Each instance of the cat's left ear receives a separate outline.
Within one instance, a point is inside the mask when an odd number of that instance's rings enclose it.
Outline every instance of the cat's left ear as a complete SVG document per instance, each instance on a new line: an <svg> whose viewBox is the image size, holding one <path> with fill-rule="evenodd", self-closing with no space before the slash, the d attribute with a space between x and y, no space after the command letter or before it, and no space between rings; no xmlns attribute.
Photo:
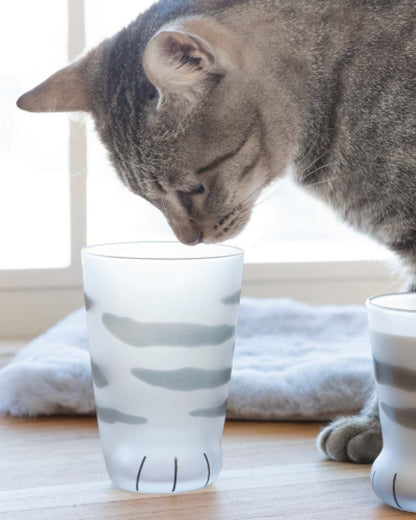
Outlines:
<svg viewBox="0 0 416 520"><path fill-rule="evenodd" d="M143 64L146 75L155 87L162 93L183 95L189 99L189 95L194 95L198 89L202 88L209 73L215 72L216 66L216 60L215 51L207 41L195 35L180 31L170 31L166 30L158 33L151 39L146 48L143 57Z"/></svg>
<svg viewBox="0 0 416 520"><path fill-rule="evenodd" d="M24 110L32 112L51 112L90 111L92 106L91 96L87 78L87 69L91 53L58 71L36 87L21 96L17 101L17 106Z"/></svg>

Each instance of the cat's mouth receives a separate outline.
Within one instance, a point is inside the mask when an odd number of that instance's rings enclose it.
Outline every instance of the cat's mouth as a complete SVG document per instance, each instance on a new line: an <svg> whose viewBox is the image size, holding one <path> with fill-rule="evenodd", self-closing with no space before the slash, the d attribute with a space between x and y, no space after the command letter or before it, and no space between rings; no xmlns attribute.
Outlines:
<svg viewBox="0 0 416 520"><path fill-rule="evenodd" d="M201 243L220 243L236 236L242 231L249 220L250 216L250 212L248 211L237 215L233 214L224 215L213 223L202 225L192 221L188 222L185 226L183 222L176 228L169 222L172 229L179 241L186 245L194 246Z"/></svg>
<svg viewBox="0 0 416 520"><path fill-rule="evenodd" d="M220 243L235 237L243 231L250 219L252 210L250 206L240 204L219 217L205 229L204 227L204 242L209 243Z"/></svg>
<svg viewBox="0 0 416 520"><path fill-rule="evenodd" d="M250 219L252 207L247 204L234 205L228 208L224 205L219 212L219 208L215 208L215 216L207 214L202 211L194 211L192 215L187 214L181 206L177 205L169 204L165 202L162 207L164 215L173 232L178 240L186 245L194 246L201 243L220 243L232 238L239 234L245 227Z"/></svg>

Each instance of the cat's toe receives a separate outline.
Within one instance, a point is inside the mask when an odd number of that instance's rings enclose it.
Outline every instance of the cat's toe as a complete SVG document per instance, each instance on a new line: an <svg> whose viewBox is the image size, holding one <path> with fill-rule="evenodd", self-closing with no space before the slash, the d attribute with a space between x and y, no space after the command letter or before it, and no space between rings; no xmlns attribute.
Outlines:
<svg viewBox="0 0 416 520"><path fill-rule="evenodd" d="M351 417L344 417L337 419L332 422L321 431L318 437L317 442L319 449L328 457L336 461L343 462L366 463L372 463L378 455L382 447L382 441L380 425L378 418L374 417L353 416Z"/></svg>

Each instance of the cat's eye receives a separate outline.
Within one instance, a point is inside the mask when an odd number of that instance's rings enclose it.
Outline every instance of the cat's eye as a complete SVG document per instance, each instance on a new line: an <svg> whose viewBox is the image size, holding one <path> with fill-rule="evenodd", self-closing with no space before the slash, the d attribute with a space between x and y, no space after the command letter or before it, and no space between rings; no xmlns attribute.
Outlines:
<svg viewBox="0 0 416 520"><path fill-rule="evenodd" d="M202 183L198 183L189 190L185 193L192 195L196 194L200 194L204 193L205 189Z"/></svg>
<svg viewBox="0 0 416 520"><path fill-rule="evenodd" d="M147 99L150 101L156 98L158 94L157 89L152 87L147 93Z"/></svg>
<svg viewBox="0 0 416 520"><path fill-rule="evenodd" d="M157 189L157 190L161 192L166 193L166 191L160 183L155 179L153 179L154 185Z"/></svg>
<svg viewBox="0 0 416 520"><path fill-rule="evenodd" d="M205 189L202 183L196 183L196 184L185 190L178 190L178 194L179 192L185 196L200 194L204 193Z"/></svg>
<svg viewBox="0 0 416 520"><path fill-rule="evenodd" d="M177 190L177 195L181 203L189 214L192 212L192 206L193 208L192 199L192 195L203 193L205 189L202 183L198 183L185 191Z"/></svg>

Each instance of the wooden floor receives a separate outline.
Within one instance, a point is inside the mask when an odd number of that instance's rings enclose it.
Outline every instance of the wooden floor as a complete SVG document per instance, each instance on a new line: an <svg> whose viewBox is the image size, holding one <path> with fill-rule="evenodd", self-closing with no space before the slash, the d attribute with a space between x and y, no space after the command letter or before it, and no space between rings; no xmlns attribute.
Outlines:
<svg viewBox="0 0 416 520"><path fill-rule="evenodd" d="M322 458L315 447L315 438L322 425L303 423L266 423L230 421L226 423L223 445L223 471L216 483L200 491L175 495L143 495L122 491L114 488L107 476L100 448L97 425L95 418L81 418L19 419L0 416L0 520L215 520L254 520L283 518L289 520L361 520L414 518L413 514L400 512L382 504L372 491L369 479L370 466L333 463ZM26 343L22 341L0 341L0 368Z"/></svg>
<svg viewBox="0 0 416 520"><path fill-rule="evenodd" d="M224 461L222 474L216 483L202 490L178 495L143 495L121 491L113 487L107 476L101 454L96 421L92 418L16 419L3 416L0 420L0 519L57 520L155 519L172 520L240 520L249 519L344 520L394 519L414 516L384 506L372 491L369 480L370 467L366 465L339 464L322 459L315 447L315 437L321 426L317 424L287 423L227 422L223 444Z"/></svg>

